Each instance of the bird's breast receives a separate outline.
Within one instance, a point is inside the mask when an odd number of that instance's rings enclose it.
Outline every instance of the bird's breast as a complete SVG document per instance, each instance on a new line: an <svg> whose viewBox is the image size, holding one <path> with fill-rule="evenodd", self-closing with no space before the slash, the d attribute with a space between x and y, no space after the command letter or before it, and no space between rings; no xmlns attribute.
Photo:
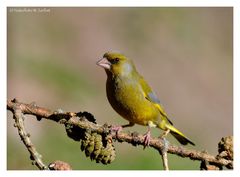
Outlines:
<svg viewBox="0 0 240 177"><path fill-rule="evenodd" d="M127 78L123 78L119 77L117 78L108 78L106 86L108 100L115 111L121 115L124 118L131 122L143 125L147 125L147 122L151 120L151 121L155 120L159 116L159 112L155 106L149 101L144 97L144 94L142 89L139 84L135 80Z"/></svg>

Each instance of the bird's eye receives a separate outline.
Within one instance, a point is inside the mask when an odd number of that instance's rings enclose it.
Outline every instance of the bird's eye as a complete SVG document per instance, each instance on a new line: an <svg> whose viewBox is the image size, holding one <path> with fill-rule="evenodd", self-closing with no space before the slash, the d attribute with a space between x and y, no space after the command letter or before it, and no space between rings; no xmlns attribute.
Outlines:
<svg viewBox="0 0 240 177"><path fill-rule="evenodd" d="M120 59L118 58L114 58L116 59L113 59L111 63L114 64L118 63Z"/></svg>

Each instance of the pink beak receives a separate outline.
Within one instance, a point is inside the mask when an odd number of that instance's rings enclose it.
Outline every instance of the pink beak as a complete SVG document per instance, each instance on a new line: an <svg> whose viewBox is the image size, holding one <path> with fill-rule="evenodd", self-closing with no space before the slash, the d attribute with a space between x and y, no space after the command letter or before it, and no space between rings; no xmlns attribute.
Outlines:
<svg viewBox="0 0 240 177"><path fill-rule="evenodd" d="M111 66L111 63L105 58L103 58L99 60L96 64L99 66L103 67L105 69L110 70Z"/></svg>

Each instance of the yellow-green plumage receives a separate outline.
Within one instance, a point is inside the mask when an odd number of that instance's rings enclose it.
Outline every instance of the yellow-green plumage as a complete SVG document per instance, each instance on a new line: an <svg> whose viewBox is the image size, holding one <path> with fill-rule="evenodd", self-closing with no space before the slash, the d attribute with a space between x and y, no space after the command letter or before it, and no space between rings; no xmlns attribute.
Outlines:
<svg viewBox="0 0 240 177"><path fill-rule="evenodd" d="M114 110L124 118L129 121L131 125L136 124L152 127L157 127L165 131L169 129L171 134L182 144L185 145L189 143L195 145L189 139L173 126L171 121L168 118L161 105L159 100L156 95L151 88L144 79L137 71L132 61L123 55L118 53L109 53L104 53L103 59L98 62L98 65L102 66L105 70L107 74L107 84L106 82L107 97L110 103Z"/></svg>

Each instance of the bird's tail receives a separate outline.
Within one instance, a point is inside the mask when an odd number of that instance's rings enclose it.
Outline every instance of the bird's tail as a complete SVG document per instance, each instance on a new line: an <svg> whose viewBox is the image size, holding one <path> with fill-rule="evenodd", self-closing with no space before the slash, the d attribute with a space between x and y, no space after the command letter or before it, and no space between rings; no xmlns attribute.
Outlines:
<svg viewBox="0 0 240 177"><path fill-rule="evenodd" d="M182 133L172 125L168 124L165 126L169 129L171 134L183 145L187 145L189 143L193 145L195 145L193 142Z"/></svg>

